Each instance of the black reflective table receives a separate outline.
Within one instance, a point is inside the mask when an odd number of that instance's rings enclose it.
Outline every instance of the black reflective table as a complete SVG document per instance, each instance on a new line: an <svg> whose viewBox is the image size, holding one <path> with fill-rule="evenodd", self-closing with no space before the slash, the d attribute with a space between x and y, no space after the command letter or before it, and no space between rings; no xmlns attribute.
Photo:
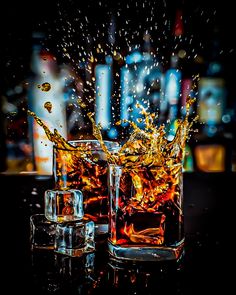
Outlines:
<svg viewBox="0 0 236 295"><path fill-rule="evenodd" d="M52 251L31 251L29 243L29 218L31 214L43 213L43 195L45 190L54 186L52 178L47 176L25 175L0 175L1 193L1 266L2 288L8 291L6 295L16 291L21 294L66 294L70 295L77 294L211 294L216 293L229 294L232 286L232 275L228 265L234 261L235 209L235 201L236 195L234 186L236 179L236 173L184 173L184 203L185 225L185 256L177 263L173 262L165 263L144 263L138 264L130 263L124 264L109 258L106 249L106 236L96 239L96 252L80 258L71 258L56 254Z"/></svg>

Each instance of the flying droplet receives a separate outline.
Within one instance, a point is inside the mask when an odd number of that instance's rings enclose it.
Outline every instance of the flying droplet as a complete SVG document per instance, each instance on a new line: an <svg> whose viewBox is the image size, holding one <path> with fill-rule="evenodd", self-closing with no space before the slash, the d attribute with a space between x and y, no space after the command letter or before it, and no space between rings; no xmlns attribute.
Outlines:
<svg viewBox="0 0 236 295"><path fill-rule="evenodd" d="M80 107L85 108L86 108L86 104L83 102L81 98L80 97L77 101Z"/></svg>
<svg viewBox="0 0 236 295"><path fill-rule="evenodd" d="M50 90L51 88L51 87L50 83L46 82L44 83L43 84L38 86L38 88L41 88L41 90L46 92Z"/></svg>
<svg viewBox="0 0 236 295"><path fill-rule="evenodd" d="M44 106L45 110L46 108L49 113L53 112L52 111L52 103L48 101L49 102L45 102Z"/></svg>

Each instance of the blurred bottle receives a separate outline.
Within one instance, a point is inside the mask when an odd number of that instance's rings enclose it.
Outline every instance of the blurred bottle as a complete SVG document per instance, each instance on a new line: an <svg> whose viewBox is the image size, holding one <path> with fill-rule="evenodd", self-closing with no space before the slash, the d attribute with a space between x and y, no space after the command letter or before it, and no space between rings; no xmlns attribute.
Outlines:
<svg viewBox="0 0 236 295"><path fill-rule="evenodd" d="M205 76L201 77L199 83L198 111L199 117L199 122L204 123L203 127L203 131L207 136L212 137L214 136L222 130L222 118L225 113L226 103L226 98L227 94L224 76L224 70L222 60L221 62L219 53L220 49L220 45L218 41L214 40L213 42L212 55L211 59L208 64Z"/></svg>
<svg viewBox="0 0 236 295"><path fill-rule="evenodd" d="M192 63L190 60L190 45L185 43L184 26L183 11L180 4L179 7L176 11L174 23L173 28L173 38L171 46L172 50L171 52L170 67L166 72L165 81L165 96L168 103L168 121L167 136L168 140L173 140L174 136L175 136L178 124L177 123L178 118L186 116L186 102L188 97L194 97L193 84L194 73ZM193 158L191 146L188 141L186 145L184 158L183 165L184 171L193 171L194 168L193 163ZM191 112L190 117L193 113L193 106L190 112Z"/></svg>
<svg viewBox="0 0 236 295"><path fill-rule="evenodd" d="M115 123L119 120L116 109L119 108L118 103L117 91L117 86L119 82L117 80L117 72L118 68L117 65L119 62L121 57L120 53L116 49L116 20L113 14L109 19L109 24L107 34L107 39L104 44L109 44L105 50L101 47L105 47L105 45L98 44L97 53L101 55L96 58L99 60L95 68L95 88L96 92L95 111L95 119L96 123L101 125L101 129L104 139L113 140L118 140L118 129Z"/></svg>
<svg viewBox="0 0 236 295"><path fill-rule="evenodd" d="M182 63L181 59L185 57L186 53L183 42L183 17L181 9L177 9L174 23L173 32L173 40L171 45L170 68L166 71L165 76L165 99L168 104L168 113L167 117L168 121L167 130L167 136L168 140L173 140L176 132L177 126L177 120L180 114L179 108L180 108L181 84L182 74L181 67Z"/></svg>
<svg viewBox="0 0 236 295"><path fill-rule="evenodd" d="M33 45L31 63L31 67L33 75L29 81L28 100L29 109L35 113L47 126L52 132L55 128L63 137L67 138L66 119L66 111L64 97L64 82L61 78L58 65L55 57L49 52L43 49L41 42L42 42L44 36L36 32L33 37ZM42 127L37 124L33 118L29 118L29 129L32 140L35 169L40 174L52 174L52 151L53 143L49 141Z"/></svg>
<svg viewBox="0 0 236 295"><path fill-rule="evenodd" d="M161 103L164 109L165 108L163 94L164 85L163 70L157 55L154 51L151 45L151 35L146 31L143 38L144 42L142 50L140 50L138 46L134 46L130 53L126 57L126 64L121 69L121 92L120 115L122 121L122 127L127 129L126 132L127 136L130 133L129 124L125 122L128 120L134 122L141 129L145 128L144 116L142 113L142 108L149 112L157 112L161 107Z"/></svg>
<svg viewBox="0 0 236 295"><path fill-rule="evenodd" d="M68 140L75 140L83 136L87 130L88 126L86 126L85 121L86 115L85 110L85 106L83 105L84 91L84 82L82 78L81 72L75 71L71 65L67 64L60 65L60 68L62 81L63 83L63 76L65 84L64 91L64 97L66 108L67 137Z"/></svg>
<svg viewBox="0 0 236 295"><path fill-rule="evenodd" d="M3 98L4 97L0 96L0 135L1 133L0 140L0 172L2 172L6 170L7 166L7 160L6 162L7 156L6 138L5 122L4 118L3 105Z"/></svg>
<svg viewBox="0 0 236 295"><path fill-rule="evenodd" d="M205 75L200 78L198 86L198 105L197 110L199 117L199 132L195 137L197 141L194 148L194 154L196 169L201 171L210 172L215 172L231 170L231 144L232 136L225 131L223 122L227 114L226 110L227 100L227 92L224 69L224 64L221 58L220 51L221 51L220 44L220 40L216 34L212 41L211 54L208 61Z"/></svg>
<svg viewBox="0 0 236 295"><path fill-rule="evenodd" d="M177 54L173 54L171 57L171 63L170 68L166 71L165 78L165 98L168 103L169 108L168 115L168 120L167 139L171 141L174 137L177 129L177 123L179 112L180 93L181 89L181 72L179 68L178 67L178 59L179 61Z"/></svg>
<svg viewBox="0 0 236 295"><path fill-rule="evenodd" d="M109 57L107 57L108 63L104 64L97 64L95 68L95 87L96 91L95 106L95 118L96 124L100 124L101 128L104 138L108 137L113 138L112 134L111 132L109 137L109 133L111 129L111 122L112 118L111 107L112 85L112 59L108 60ZM116 134L114 134L114 137L116 137Z"/></svg>
<svg viewBox="0 0 236 295"><path fill-rule="evenodd" d="M196 98L197 93L197 89L193 86L197 83L196 81L197 77L193 71L192 70L193 64L189 62L190 61L185 59L183 62L182 67L182 76L181 87L180 112L180 116L183 117L186 115L186 104L187 100L189 97L194 98ZM184 160L183 167L184 167L184 171L194 171L194 163L193 159L192 142L191 137L190 139L186 144ZM195 103L190 109L190 120L192 120L196 116Z"/></svg>

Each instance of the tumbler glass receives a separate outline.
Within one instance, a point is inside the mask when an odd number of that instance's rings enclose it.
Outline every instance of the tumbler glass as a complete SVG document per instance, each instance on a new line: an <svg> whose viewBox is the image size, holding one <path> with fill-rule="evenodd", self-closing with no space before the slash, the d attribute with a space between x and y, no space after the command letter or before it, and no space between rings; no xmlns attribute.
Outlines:
<svg viewBox="0 0 236 295"><path fill-rule="evenodd" d="M182 164L168 167L162 167L149 165L141 167L130 168L109 164L109 185L110 205L109 214L110 218L109 223L109 253L116 258L127 260L146 261L178 260L183 252L184 237L183 230L183 198L182 175Z"/></svg>
<svg viewBox="0 0 236 295"><path fill-rule="evenodd" d="M84 203L84 212L86 217L95 222L95 230L96 234L108 233L108 185L107 187L108 170L107 155L103 150L98 140L77 140L68 142L72 145L72 149L65 149L54 146L54 174L55 184L57 189L66 189L70 188L82 190ZM119 144L116 142L108 141L104 141L105 146L110 153L116 152L119 148Z"/></svg>

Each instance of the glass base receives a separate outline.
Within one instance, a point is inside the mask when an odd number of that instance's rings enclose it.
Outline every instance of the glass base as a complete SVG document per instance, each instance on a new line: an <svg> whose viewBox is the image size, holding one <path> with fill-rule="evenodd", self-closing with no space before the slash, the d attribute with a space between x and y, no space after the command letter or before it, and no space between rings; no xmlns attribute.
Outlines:
<svg viewBox="0 0 236 295"><path fill-rule="evenodd" d="M118 259L126 261L130 260L131 261L160 261L179 260L184 253L184 239L182 239L179 243L172 247L159 246L151 246L139 245L141 246L135 245L134 246L128 245L115 245L110 241L108 241L108 251L110 255Z"/></svg>

